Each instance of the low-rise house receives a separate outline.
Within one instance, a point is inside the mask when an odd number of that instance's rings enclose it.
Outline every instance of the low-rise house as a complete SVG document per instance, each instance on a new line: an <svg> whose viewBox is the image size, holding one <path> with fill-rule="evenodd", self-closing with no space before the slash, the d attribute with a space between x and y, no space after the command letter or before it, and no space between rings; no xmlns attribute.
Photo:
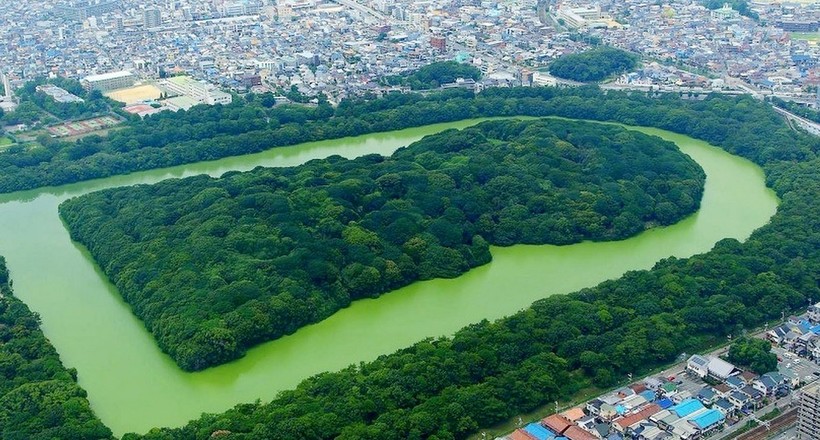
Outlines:
<svg viewBox="0 0 820 440"><path fill-rule="evenodd" d="M747 395L751 398L754 403L755 408L762 405L762 401L765 396L762 392L749 385L746 386L740 390L740 391Z"/></svg>
<svg viewBox="0 0 820 440"><path fill-rule="evenodd" d="M645 428L638 436L637 439L640 440L665 440L670 438L671 434L655 426Z"/></svg>
<svg viewBox="0 0 820 440"><path fill-rule="evenodd" d="M694 397L691 392L687 390L684 390L679 392L672 396L672 399L675 403L679 403L693 398Z"/></svg>
<svg viewBox="0 0 820 440"><path fill-rule="evenodd" d="M709 406L719 399L717 392L710 386L706 386L699 391L697 395L697 399L701 401L704 405Z"/></svg>
<svg viewBox="0 0 820 440"><path fill-rule="evenodd" d="M790 328L784 324L770 330L766 333L766 337L772 342L779 345L783 343L786 335L790 332Z"/></svg>
<svg viewBox="0 0 820 440"><path fill-rule="evenodd" d="M588 417L590 417L586 415L581 407L574 407L561 413L564 418L572 423L576 423L580 420Z"/></svg>
<svg viewBox="0 0 820 440"><path fill-rule="evenodd" d="M797 339L803 334L794 330L790 330L784 337L781 343L786 349L791 351L795 346Z"/></svg>
<svg viewBox="0 0 820 440"><path fill-rule="evenodd" d="M696 428L689 423L687 419L679 419L671 424L671 434L678 436L682 440L687 440L691 439L696 438L698 433Z"/></svg>
<svg viewBox="0 0 820 440"><path fill-rule="evenodd" d="M820 362L820 339L815 339L810 341L807 349L809 357L816 362Z"/></svg>
<svg viewBox="0 0 820 440"><path fill-rule="evenodd" d="M653 391L648 389L638 394L642 397L648 402L652 402L656 400L657 398L657 394Z"/></svg>
<svg viewBox="0 0 820 440"><path fill-rule="evenodd" d="M661 411L661 409L658 405L653 403L648 405L639 411L624 417L615 420L612 425L615 430L621 433L626 433L628 428L635 424L640 422Z"/></svg>
<svg viewBox="0 0 820 440"><path fill-rule="evenodd" d="M724 383L722 383L717 385L713 388L720 398L721 397L725 398L735 389Z"/></svg>
<svg viewBox="0 0 820 440"><path fill-rule="evenodd" d="M649 377L644 380L644 384L647 388L648 389L654 391L658 391L664 382L659 379L654 377Z"/></svg>
<svg viewBox="0 0 820 440"><path fill-rule="evenodd" d="M737 376L733 376L726 379L725 383L734 389L740 389L747 385L746 384L742 379Z"/></svg>
<svg viewBox="0 0 820 440"><path fill-rule="evenodd" d="M587 402L585 406L586 412L592 415L599 415L601 407L605 403L601 400L597 398Z"/></svg>
<svg viewBox="0 0 820 440"><path fill-rule="evenodd" d="M788 393L789 389L789 386L784 376L776 372L767 373L759 377L752 385L755 389L768 396L771 396L779 394Z"/></svg>
<svg viewBox="0 0 820 440"><path fill-rule="evenodd" d="M713 405L713 409L717 409L723 413L725 417L732 417L736 413L737 409L734 404L725 398L719 398Z"/></svg>
<svg viewBox="0 0 820 440"><path fill-rule="evenodd" d="M594 430L596 425L598 424L595 417L590 415L591 416L585 416L582 418L574 421L575 425L580 427L585 430L590 431L590 432Z"/></svg>
<svg viewBox="0 0 820 440"><path fill-rule="evenodd" d="M752 401L751 397L744 393L737 390L730 393L728 397L729 402L730 402L734 405L736 409L741 411L750 408L752 405Z"/></svg>
<svg viewBox="0 0 820 440"><path fill-rule="evenodd" d="M566 430L563 434L563 436L570 440L599 440L595 435L578 427L573 425Z"/></svg>
<svg viewBox="0 0 820 440"><path fill-rule="evenodd" d="M615 436L612 434L611 425L606 423L597 423L594 427L590 432L591 432L601 439L607 439L611 436Z"/></svg>
<svg viewBox="0 0 820 440"><path fill-rule="evenodd" d="M626 398L620 403L625 409L626 413L630 412L637 408L639 408L647 403L647 399L639 395L633 395L627 398Z"/></svg>
<svg viewBox="0 0 820 440"><path fill-rule="evenodd" d="M656 401L656 404L662 409L667 409L675 405L675 404L672 400L667 398L663 398Z"/></svg>
<svg viewBox="0 0 820 440"><path fill-rule="evenodd" d="M564 433L569 427L574 425L562 416L558 414L553 414L541 420L541 424L553 432L560 435Z"/></svg>
<svg viewBox="0 0 820 440"><path fill-rule="evenodd" d="M535 440L528 432L523 429L517 429L505 437L508 440Z"/></svg>
<svg viewBox="0 0 820 440"><path fill-rule="evenodd" d="M751 384L759 377L758 375L750 371L743 371L742 373L738 375L745 383L750 385Z"/></svg>
<svg viewBox="0 0 820 440"><path fill-rule="evenodd" d="M723 413L715 409L711 409L695 417L691 418L689 421L699 432L702 435L708 434L722 425L725 419Z"/></svg>
<svg viewBox="0 0 820 440"><path fill-rule="evenodd" d="M552 440L556 437L555 433L554 433L537 423L531 423L526 426L522 429L526 432L525 433L532 437L533 440Z"/></svg>
<svg viewBox="0 0 820 440"><path fill-rule="evenodd" d="M815 323L820 323L820 303L818 303L808 307L807 313L807 317L810 322Z"/></svg>
<svg viewBox="0 0 820 440"><path fill-rule="evenodd" d="M816 340L820 339L818 335L810 331L799 336L792 347L792 351L801 355L809 352L809 348L812 342Z"/></svg>
<svg viewBox="0 0 820 440"><path fill-rule="evenodd" d="M671 424L680 418L669 410L663 410L649 417L650 421L656 424L663 429L669 431L671 430Z"/></svg>
<svg viewBox="0 0 820 440"><path fill-rule="evenodd" d="M669 411L681 418L686 417L702 409L704 409L704 405L698 400L694 399L688 399L670 408L669 407Z"/></svg>

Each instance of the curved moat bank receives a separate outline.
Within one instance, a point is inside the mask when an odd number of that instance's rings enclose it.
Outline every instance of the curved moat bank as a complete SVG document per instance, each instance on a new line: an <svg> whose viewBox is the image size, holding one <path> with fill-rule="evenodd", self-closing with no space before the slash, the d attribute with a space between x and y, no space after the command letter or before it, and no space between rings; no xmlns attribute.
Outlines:
<svg viewBox="0 0 820 440"><path fill-rule="evenodd" d="M185 373L157 348L153 339L81 247L72 242L56 211L59 203L68 198L104 188L154 182L168 178L206 173L215 176L231 170L248 170L258 166L288 166L335 154L351 157L369 153L389 154L399 147L447 128L462 128L482 121L479 119L279 148L263 153L91 181L71 185L0 196L0 253L6 256L18 296L43 318L43 330L58 350L65 365L76 369L96 413L118 435L131 431L144 432L154 426L179 426L203 412L220 412L238 403L271 399L277 391L294 387L299 381L318 372L334 370L402 348L425 337L447 335L472 322L510 314L545 296L573 291L619 276L628 270L643 269L668 256L682 257L707 251L721 238L746 239L753 230L765 224L776 210L777 198L765 185L762 170L750 162L685 136L650 128L634 128L673 141L704 168L707 176L701 211L672 226L654 229L624 241L560 246L518 246L492 249L495 261L455 279L420 282L373 300L362 300L318 324L307 327L293 335L253 348L244 359L198 373Z"/></svg>

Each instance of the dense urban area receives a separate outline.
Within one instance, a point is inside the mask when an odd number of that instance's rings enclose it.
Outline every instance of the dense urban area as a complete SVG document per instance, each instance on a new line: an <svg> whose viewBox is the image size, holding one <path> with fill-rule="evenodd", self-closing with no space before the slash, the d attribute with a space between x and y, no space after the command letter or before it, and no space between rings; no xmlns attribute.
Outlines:
<svg viewBox="0 0 820 440"><path fill-rule="evenodd" d="M4 3L0 21L0 277L0 439L259 439L748 440L820 439L820 158L820 3L812 0L496 0L24 0ZM267 347L306 333L315 337L345 310L383 305L422 283L488 276L500 248L612 244L695 223L709 192L709 159L685 151L684 144L743 161L773 200L772 211L747 232L723 236L679 257L668 254L553 295L546 278L534 303L372 351L329 369L310 364L273 390L257 384L252 399L232 395ZM145 359L145 371L169 371L174 379L210 392L201 409L158 422L108 411L118 403L100 392L91 375L116 374L103 345L69 346L49 323L93 302L77 297L63 302L32 279L70 285L45 265L62 245L96 283L80 286L126 314L157 361ZM384 134L375 140L439 124L440 128L394 148L351 153L331 145ZM160 407L198 405L192 396L150 395L147 388L133 399ZM271 163L258 154L287 149L293 154L326 147L330 153ZM102 310L91 320L110 321L113 343L126 346L134 341L115 339L120 324ZM330 347L311 347L308 358L333 357ZM47 237L37 227L47 217L59 232ZM14 217L27 206L38 206L36 220ZM369 340L341 340L342 350L354 351ZM32 234L26 246L13 245L10 234ZM269 356L299 357L298 348L287 347ZM515 281L494 294L515 297ZM75 322L74 327L98 330L97 323ZM92 369L80 357L99 357ZM241 155L253 166L229 162ZM212 172L196 166L216 161ZM452 292L442 286L438 302Z"/></svg>

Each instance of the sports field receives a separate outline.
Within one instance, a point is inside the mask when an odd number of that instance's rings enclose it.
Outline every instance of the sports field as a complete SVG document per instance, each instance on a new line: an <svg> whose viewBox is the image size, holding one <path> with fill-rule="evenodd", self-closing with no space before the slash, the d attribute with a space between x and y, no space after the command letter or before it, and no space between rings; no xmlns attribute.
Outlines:
<svg viewBox="0 0 820 440"><path fill-rule="evenodd" d="M109 116L95 118L81 121L70 122L46 128L50 133L58 137L75 136L100 130L114 126L120 123L119 121L113 117Z"/></svg>
<svg viewBox="0 0 820 440"><path fill-rule="evenodd" d="M813 42L817 42L820 38L820 32L789 32L790 36L794 39L805 40Z"/></svg>
<svg viewBox="0 0 820 440"><path fill-rule="evenodd" d="M116 90L105 93L105 96L126 104L131 104L140 102L145 100L158 99L162 91L154 85L148 84L128 88Z"/></svg>

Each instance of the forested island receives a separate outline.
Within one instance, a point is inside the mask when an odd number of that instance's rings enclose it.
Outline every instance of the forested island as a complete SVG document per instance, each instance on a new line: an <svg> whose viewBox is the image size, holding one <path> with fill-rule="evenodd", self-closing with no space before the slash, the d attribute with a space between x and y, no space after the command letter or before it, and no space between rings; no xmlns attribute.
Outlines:
<svg viewBox="0 0 820 440"><path fill-rule="evenodd" d="M68 440L111 439L113 434L92 412L84 390L79 387L76 380L76 371L64 368L55 350L40 329L39 317L13 295L9 273L4 259L0 256L0 438L11 440L39 440L62 439Z"/></svg>
<svg viewBox="0 0 820 440"><path fill-rule="evenodd" d="M637 375L674 360L682 352L696 352L725 340L725 336L779 318L783 310L796 310L820 294L820 208L815 199L820 190L820 140L788 129L782 119L768 106L749 97L733 98L714 96L702 101L682 101L669 95L658 99L635 96L630 111L641 124L661 126L704 139L761 165L782 202L777 214L743 244L733 239L721 240L711 252L684 259L669 258L658 263L652 270L630 272L620 279L567 295L549 297L508 318L493 322L484 321L464 328L453 337L422 341L396 353L337 372L320 374L301 383L296 389L280 393L272 402L243 404L222 414L206 415L181 428L156 429L143 436L127 435L123 439L206 439L217 431L231 439L271 438L364 439L462 439L479 430L554 400L563 399L590 385L611 386L628 373ZM623 105L620 99L595 105L579 99L573 109L576 116L607 118L609 108Z"/></svg>
<svg viewBox="0 0 820 440"><path fill-rule="evenodd" d="M84 244L166 352L185 370L197 370L236 358L255 344L282 336L324 318L357 299L376 296L419 280L454 277L491 260L489 245L534 244L564 244L588 240L620 240L654 225L670 225L698 208L703 187L704 172L670 142L615 126L562 120L489 121L460 131L451 130L422 139L388 158L372 155L352 160L334 157L290 168L231 173L217 179L204 176L97 192L64 202L59 209L74 239Z"/></svg>
<svg viewBox="0 0 820 440"><path fill-rule="evenodd" d="M580 53L563 55L549 65L549 73L557 77L582 82L597 82L628 71L634 69L637 65L639 57L623 50L609 46L601 46Z"/></svg>

